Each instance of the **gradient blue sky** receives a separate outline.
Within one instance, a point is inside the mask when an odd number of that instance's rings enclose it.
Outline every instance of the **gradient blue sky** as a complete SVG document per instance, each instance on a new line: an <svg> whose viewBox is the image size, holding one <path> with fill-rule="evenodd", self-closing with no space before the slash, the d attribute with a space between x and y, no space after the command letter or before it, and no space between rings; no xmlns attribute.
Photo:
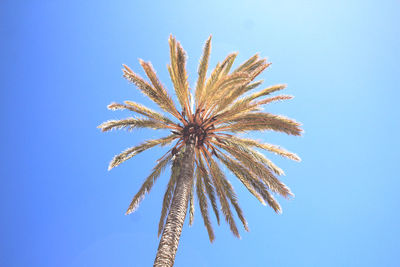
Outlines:
<svg viewBox="0 0 400 267"><path fill-rule="evenodd" d="M268 142L278 144L299 154L304 161L298 163L272 156L273 160L287 172L283 179L297 196L291 200L279 199L285 212L278 216L270 208L261 206L236 180L232 180L249 223L250 233L241 231L242 240L234 239L226 223L216 228L216 241L211 246L197 208L193 227L185 226L174 266L399 266L400 232L399 161L400 33L400 1L394 1L185 1L2 1L0 5L1 66L0 83L2 103L0 109L2 126L0 207L1 217L0 266L151 266L158 246L157 226L168 173L161 177L135 214L124 216L127 206L162 151L156 149L142 154L107 173L107 164L116 153L145 139L161 136L161 132L142 130L131 133L122 132L102 133L95 127L104 120L127 117L127 113L107 111L106 105L113 101L134 100L155 107L121 76L121 63L128 64L134 70L143 74L136 59L150 60L164 83L172 90L166 67L168 60L168 35L174 34L189 54L188 65L190 85L196 81L196 71L203 45L209 34L213 34L212 67L229 52L239 51L238 63L258 52L274 64L260 76L265 80L264 86L280 83L288 83L286 93L296 95L293 100L272 105L268 110L295 118L304 124L305 134L301 138L272 133L252 135Z"/></svg>

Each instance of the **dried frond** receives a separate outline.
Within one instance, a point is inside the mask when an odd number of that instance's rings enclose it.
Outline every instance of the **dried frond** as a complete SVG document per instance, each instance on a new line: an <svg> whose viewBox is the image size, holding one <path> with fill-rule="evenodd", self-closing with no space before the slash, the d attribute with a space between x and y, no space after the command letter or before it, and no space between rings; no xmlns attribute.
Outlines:
<svg viewBox="0 0 400 267"><path fill-rule="evenodd" d="M115 167L119 165L123 162L144 151L157 145L161 145L162 146L170 143L175 139L179 137L175 134L171 134L171 135L158 139L148 140L141 144L127 149L113 158L109 165L108 170L110 170Z"/></svg>
<svg viewBox="0 0 400 267"><path fill-rule="evenodd" d="M169 155L160 161L158 163L153 169L152 173L148 176L138 192L134 197L127 211L126 210L126 215L131 213L136 210L140 202L144 197L145 194L150 192L151 189L153 185L162 172L170 161L172 157L172 154L169 154Z"/></svg>
<svg viewBox="0 0 400 267"><path fill-rule="evenodd" d="M180 165L181 158L182 160L183 153L179 153L175 155L175 157L172 162L171 171L171 176L169 181L167 187L166 191L164 195L161 214L159 224L158 231L158 235L159 237L162 232L164 227L166 217L170 207L176 184L180 171L181 163Z"/></svg>
<svg viewBox="0 0 400 267"><path fill-rule="evenodd" d="M210 242L213 242L215 237L214 238L214 233L209 216L208 212L208 208L207 199L206 200L204 185L202 181L202 176L200 168L196 168L196 191L200 208L201 213L203 218L204 224L207 230Z"/></svg>
<svg viewBox="0 0 400 267"><path fill-rule="evenodd" d="M222 172L215 161L213 160L211 156L206 157L206 154L204 154L206 162L207 162L209 170L210 170L211 176L216 189L217 194L220 201L222 211L225 217L225 219L228 223L232 232L236 237L240 238L240 236L235 222L228 202L227 199L226 193L227 193L224 189L224 187L222 179L223 174ZM206 152L208 152L207 149Z"/></svg>
<svg viewBox="0 0 400 267"><path fill-rule="evenodd" d="M240 142L240 138L238 141L236 138L230 138L229 140L230 144L233 144L238 148L246 153L250 155L259 162L269 167L275 174L280 175L284 175L284 171L273 163L273 162L257 151L254 150L248 145L246 143Z"/></svg>
<svg viewBox="0 0 400 267"><path fill-rule="evenodd" d="M237 197L232 186L228 180L225 177L221 171L220 173L222 174L221 177L223 188L228 198L235 209L236 212L243 225L244 229L247 231L249 231L247 222L239 205L237 201Z"/></svg>
<svg viewBox="0 0 400 267"><path fill-rule="evenodd" d="M255 190L253 184L252 186L252 181L253 177L251 177L249 172L246 172L246 169L240 165L240 163L234 160L229 157L222 156L222 154L219 154L218 157L225 166L239 179L248 190L251 194L252 194L264 205L266 205L262 196Z"/></svg>
<svg viewBox="0 0 400 267"><path fill-rule="evenodd" d="M103 132L110 131L114 129L121 129L125 128L129 131L133 130L135 128L144 128L161 129L165 129L169 128L166 125L154 120L149 119L137 118L126 118L128 119L116 120L110 120L105 122L98 126L102 131Z"/></svg>
<svg viewBox="0 0 400 267"><path fill-rule="evenodd" d="M237 176L251 193L256 196L257 199L265 206L265 201L273 208L276 213L281 213L281 208L279 204L268 191L266 185L255 176L251 171L246 168L239 162L235 160L228 156L224 156L221 154L217 155L225 165Z"/></svg>
<svg viewBox="0 0 400 267"><path fill-rule="evenodd" d="M198 79L197 81L195 95L196 103L199 103L205 85L205 81L208 67L208 62L210 54L211 48L211 34L210 36L207 40L204 47L202 58L201 58L198 70Z"/></svg>
<svg viewBox="0 0 400 267"><path fill-rule="evenodd" d="M207 169L206 169L203 161L201 156L198 157L199 163L199 169L203 178L203 183L205 187L207 195L210 200L211 204L217 220L218 226L220 223L220 219L218 209L218 207L213 184Z"/></svg>

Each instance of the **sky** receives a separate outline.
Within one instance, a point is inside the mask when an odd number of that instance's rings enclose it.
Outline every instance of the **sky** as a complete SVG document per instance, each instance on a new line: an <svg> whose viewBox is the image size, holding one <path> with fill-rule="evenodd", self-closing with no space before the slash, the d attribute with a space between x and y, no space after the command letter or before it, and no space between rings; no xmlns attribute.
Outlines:
<svg viewBox="0 0 400 267"><path fill-rule="evenodd" d="M163 136L167 132L149 130L101 132L95 127L105 120L128 117L129 113L107 110L108 103L132 100L160 110L122 77L121 64L126 64L143 76L138 59L151 61L161 81L173 92L166 66L169 60L168 36L174 34L188 54L189 84L194 87L197 77L197 68L205 40L212 34L211 69L230 52L239 51L234 67L256 53L273 63L260 77L265 81L260 89L279 83L287 83L286 94L295 95L294 100L268 105L267 111L288 116L302 122L305 133L301 138L268 132L247 135L295 151L303 160L298 163L266 153L287 174L281 178L296 195L289 200L278 197L284 212L278 216L271 208L260 205L231 174L227 175L235 188L249 225L249 233L240 228L241 239L235 239L225 222L218 226L213 218L216 240L210 243L197 205L193 227L185 223L174 266L397 266L400 235L399 155L400 44L400 2L367 0L309 1L108 1L40 1L2 0L0 4L0 98L1 139L0 234L0 265L13 267L32 266L97 266L152 266L158 245L157 229L163 195L168 178L168 171L161 177L134 214L124 215L130 201L164 150L155 149L141 154L109 172L106 167L114 155L147 139Z"/></svg>

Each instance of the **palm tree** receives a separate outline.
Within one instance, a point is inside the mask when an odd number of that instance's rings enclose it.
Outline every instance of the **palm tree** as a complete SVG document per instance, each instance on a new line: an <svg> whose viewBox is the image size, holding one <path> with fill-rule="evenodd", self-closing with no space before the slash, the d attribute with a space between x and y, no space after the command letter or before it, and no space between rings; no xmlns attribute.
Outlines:
<svg viewBox="0 0 400 267"><path fill-rule="evenodd" d="M126 213L130 214L137 209L140 202L149 191L167 165L171 164L171 176L164 196L158 231L158 235L162 234L154 264L154 266L173 266L184 221L189 207L189 224L192 224L194 216L194 192L196 192L201 214L211 242L215 239L209 215L209 200L219 225L220 218L217 200L219 201L223 215L234 235L240 237L231 209L232 205L246 232L248 227L233 188L220 168L220 163L224 164L263 205L267 202L277 213L281 213L281 207L271 193L277 193L287 198L292 195L291 190L275 176L285 173L256 149L266 150L293 160L300 161L298 156L280 147L251 139L239 137L231 134L241 132L271 130L297 136L302 133L299 123L286 117L260 111L262 106L273 102L293 98L288 95L268 96L272 93L284 89L286 85L275 85L251 94L246 93L263 83L254 79L271 64L256 54L231 72L231 69L237 53L229 54L222 63L218 63L207 80L206 76L211 47L211 35L206 42L199 66L197 83L193 96L189 87L186 70L186 55L181 45L171 36L169 40L171 62L168 69L181 110L176 107L172 99L157 77L150 62L139 61L151 83L146 81L124 64L123 76L134 84L163 110L174 117L176 122L165 115L131 101L125 101L124 104L112 103L107 107L112 110L129 110L144 116L104 122L99 127L103 132L115 129L124 129L131 130L138 128L166 129L170 131L170 135L159 139L151 140L127 149L112 159L109 170L136 155L152 147L168 145L175 142L172 148L158 160L156 165L133 199Z"/></svg>

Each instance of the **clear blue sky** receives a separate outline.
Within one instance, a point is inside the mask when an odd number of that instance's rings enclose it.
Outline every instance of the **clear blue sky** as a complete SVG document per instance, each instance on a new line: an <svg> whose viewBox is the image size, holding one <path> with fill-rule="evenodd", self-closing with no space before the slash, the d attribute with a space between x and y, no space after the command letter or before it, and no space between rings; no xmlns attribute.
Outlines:
<svg viewBox="0 0 400 267"><path fill-rule="evenodd" d="M163 194L168 176L164 175L134 214L125 217L124 212L161 151L156 149L142 154L107 173L107 163L117 153L146 139L164 134L145 129L131 133L122 132L102 133L95 127L104 120L127 117L127 113L107 111L106 105L113 101L134 100L156 108L122 77L121 68L123 62L141 74L137 58L150 60L164 83L172 90L166 67L168 60L168 38L171 33L178 38L189 55L188 65L190 85L196 81L196 71L204 42L213 33L212 66L230 52L239 50L238 63L258 52L274 64L260 76L265 80L264 86L280 83L288 83L287 93L296 96L292 101L271 105L270 111L292 117L304 124L305 134L301 138L272 133L264 133L256 137L282 146L299 154L304 161L298 163L272 156L273 160L287 172L283 179L297 196L291 200L279 199L284 210L282 215L275 214L271 208L261 206L235 179L233 183L250 226L250 233L241 231L242 240L235 239L225 223L216 228L216 242L210 245L197 207L193 228L185 225L176 260L176 266L399 266L398 254L400 245L399 149L400 23L400 1L293 1L100 1L33 1L3 0L0 4L1 69L0 74L1 101L0 112L2 125L0 207L0 266L24 266L151 266L158 246L157 228Z"/></svg>

